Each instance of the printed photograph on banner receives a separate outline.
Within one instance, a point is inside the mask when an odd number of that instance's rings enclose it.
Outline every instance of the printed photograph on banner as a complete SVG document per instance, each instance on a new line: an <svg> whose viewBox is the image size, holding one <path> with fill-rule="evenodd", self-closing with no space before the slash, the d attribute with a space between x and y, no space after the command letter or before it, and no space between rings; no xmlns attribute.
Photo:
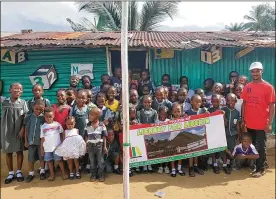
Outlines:
<svg viewBox="0 0 276 199"><path fill-rule="evenodd" d="M194 152L196 151L208 149L206 137L206 129L205 124L204 126L200 126L188 129L184 129L179 131L168 132L151 135L145 135L144 137L147 154L148 160L152 159L165 157Z"/></svg>

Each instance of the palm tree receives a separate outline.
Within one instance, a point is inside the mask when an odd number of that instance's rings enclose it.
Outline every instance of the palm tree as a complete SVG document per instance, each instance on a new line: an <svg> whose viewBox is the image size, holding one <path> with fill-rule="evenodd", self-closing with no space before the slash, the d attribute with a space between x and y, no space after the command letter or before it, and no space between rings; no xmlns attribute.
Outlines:
<svg viewBox="0 0 276 199"><path fill-rule="evenodd" d="M275 8L274 8L269 4L265 3L267 4L262 4L255 6L253 6L251 12L250 10L249 15L245 15L244 18L245 19L249 21L250 22L245 23L244 26L244 27L250 31L271 31L275 30Z"/></svg>
<svg viewBox="0 0 276 199"><path fill-rule="evenodd" d="M231 23L228 27L228 25L225 26L225 30L226 29L230 31L244 31L245 30L244 23L233 23L235 24Z"/></svg>
<svg viewBox="0 0 276 199"><path fill-rule="evenodd" d="M67 18L67 20L70 24L73 30L76 31L119 31L121 27L121 18L122 6L121 2L113 1L107 2L93 1L91 2L79 3L79 11L84 11L92 14L96 16L96 19L94 19L94 24L85 18L82 19L81 23L75 23L71 20ZM138 3L134 1L129 3L129 21L128 26L129 30L133 30L148 31L157 29L160 22L164 21L166 17L170 17L172 20L177 11L177 6L178 2L175 1L173 2L160 1L148 2L143 3L141 13L138 12Z"/></svg>

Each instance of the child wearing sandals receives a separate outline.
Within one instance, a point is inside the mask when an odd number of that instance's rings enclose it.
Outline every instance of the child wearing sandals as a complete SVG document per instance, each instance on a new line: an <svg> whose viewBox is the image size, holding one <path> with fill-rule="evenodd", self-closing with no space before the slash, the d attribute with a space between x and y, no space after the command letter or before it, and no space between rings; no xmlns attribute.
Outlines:
<svg viewBox="0 0 276 199"><path fill-rule="evenodd" d="M22 95L23 90L23 86L19 83L13 83L10 87L9 91L10 93L10 97L6 98L2 103L1 129L1 147L6 155L6 162L9 170L9 174L5 180L5 184L9 184L16 178L18 182L25 181L21 171L23 160L23 156L24 144L23 140L24 132L23 121L25 116L28 111L27 102L19 97ZM16 174L14 174L13 167L13 153L16 153L17 159L17 169Z"/></svg>
<svg viewBox="0 0 276 199"><path fill-rule="evenodd" d="M177 173L182 176L186 175L185 174L185 173L182 169L182 160L178 160L178 166L176 171L175 166L175 161L172 161L171 164L172 171L171 172L171 177L176 177L176 175ZM174 120L179 119L181 118L183 114L182 113L182 108L180 104L176 102L176 103L173 104L172 109L172 115ZM179 131L175 131L177 132L171 132L171 134L174 133L179 133Z"/></svg>
<svg viewBox="0 0 276 199"><path fill-rule="evenodd" d="M66 129L63 135L64 136L64 140L62 144L58 146L56 150L55 149L55 154L61 157L68 162L70 174L69 175L69 179L72 180L76 177L77 179L81 179L81 176L79 170L79 158L85 155L86 150L86 146L85 142L81 136L80 137L78 129L74 128L75 124L75 118L71 116L70 116L66 118ZM73 168L75 165L76 172L74 177Z"/></svg>
<svg viewBox="0 0 276 199"><path fill-rule="evenodd" d="M45 122L41 127L41 132L40 136L41 140L41 155L44 156L44 159L48 164L50 172L50 177L47 179L50 181L54 181L55 177L54 170L54 165L53 160L58 162L63 176L64 181L67 177L64 170L64 165L61 157L55 154L54 152L57 146L61 144L63 136L63 130L62 126L58 122L54 121L54 111L52 107L46 107L44 111Z"/></svg>
<svg viewBox="0 0 276 199"><path fill-rule="evenodd" d="M39 99L36 99L33 108L33 113L27 115L24 121L25 129L25 147L28 148L28 158L29 174L26 180L27 183L32 181L34 177L34 164L38 159L40 162L40 180L44 180L46 179L45 168L44 170L45 165L44 158L41 154L40 147L40 134L41 130L40 128L44 123L44 118L43 111L44 113L45 104L43 100Z"/></svg>

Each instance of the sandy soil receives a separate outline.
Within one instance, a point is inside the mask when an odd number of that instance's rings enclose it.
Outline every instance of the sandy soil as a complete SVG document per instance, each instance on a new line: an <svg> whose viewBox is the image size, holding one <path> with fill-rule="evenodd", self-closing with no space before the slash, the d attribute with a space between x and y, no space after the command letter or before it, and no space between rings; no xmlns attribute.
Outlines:
<svg viewBox="0 0 276 199"><path fill-rule="evenodd" d="M165 194L164 198L171 199L198 198L196 199L215 198L223 199L232 198L239 199L244 198L259 199L263 198L270 199L275 198L275 150L271 148L268 152L268 162L270 167L267 171L267 174L261 178L255 179L250 177L249 170L245 169L241 171L233 172L231 176L223 173L216 175L210 171L206 172L204 176L197 176L193 178L177 176L175 179L165 174L144 174L136 175L131 178L130 191L130 199L146 199L157 198L154 194L157 190L162 190ZM103 183L96 182L96 183L89 182L89 176L82 176L82 180L64 181L62 180L59 172L54 182L40 181L38 177L32 182L28 184L24 182L20 183L14 181L8 185L3 184L6 172L5 156L1 155L1 196L5 199L30 199L28 198L38 199L114 199L123 198L123 192L122 177L113 174L106 177L106 181ZM23 171L26 176L28 174L26 156L25 159Z"/></svg>

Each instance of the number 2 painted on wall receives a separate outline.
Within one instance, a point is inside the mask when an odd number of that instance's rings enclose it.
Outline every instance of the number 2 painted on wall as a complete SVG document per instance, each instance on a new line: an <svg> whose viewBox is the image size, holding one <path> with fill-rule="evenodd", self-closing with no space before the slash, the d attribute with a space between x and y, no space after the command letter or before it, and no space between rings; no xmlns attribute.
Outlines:
<svg viewBox="0 0 276 199"><path fill-rule="evenodd" d="M56 78L54 73L52 70L48 75L49 83L50 85L54 82Z"/></svg>
<svg viewBox="0 0 276 199"><path fill-rule="evenodd" d="M44 86L44 85L42 77L35 77L34 80L35 83L38 84L40 84L43 88Z"/></svg>

